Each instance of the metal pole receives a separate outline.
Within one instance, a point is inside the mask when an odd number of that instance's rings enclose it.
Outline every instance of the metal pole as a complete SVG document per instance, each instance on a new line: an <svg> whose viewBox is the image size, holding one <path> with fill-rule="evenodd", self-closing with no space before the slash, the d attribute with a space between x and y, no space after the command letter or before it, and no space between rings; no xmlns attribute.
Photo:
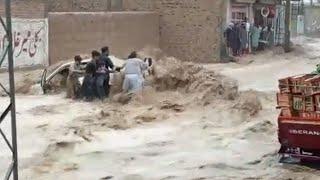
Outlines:
<svg viewBox="0 0 320 180"><path fill-rule="evenodd" d="M112 4L111 0L107 0L107 10L108 12L112 11Z"/></svg>
<svg viewBox="0 0 320 180"><path fill-rule="evenodd" d="M11 110L11 125L12 141L13 155L12 159L13 163L13 178L14 180L18 180L18 160L17 143L16 122L16 118L15 97L15 91L14 76L14 72L13 51L12 32L11 11L11 0L5 0L6 20L7 27L8 45L8 58L9 72L10 90Z"/></svg>
<svg viewBox="0 0 320 180"><path fill-rule="evenodd" d="M289 52L290 50L290 22L291 6L291 0L286 0L285 13L285 39L284 48L285 52Z"/></svg>

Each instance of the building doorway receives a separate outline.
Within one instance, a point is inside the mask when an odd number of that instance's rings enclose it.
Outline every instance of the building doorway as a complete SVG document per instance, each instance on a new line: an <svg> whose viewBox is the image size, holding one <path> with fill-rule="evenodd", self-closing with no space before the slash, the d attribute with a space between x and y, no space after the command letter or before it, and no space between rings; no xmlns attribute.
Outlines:
<svg viewBox="0 0 320 180"><path fill-rule="evenodd" d="M243 22L244 19L248 17L248 6L244 5L232 5L231 14L231 22L235 23L239 23Z"/></svg>

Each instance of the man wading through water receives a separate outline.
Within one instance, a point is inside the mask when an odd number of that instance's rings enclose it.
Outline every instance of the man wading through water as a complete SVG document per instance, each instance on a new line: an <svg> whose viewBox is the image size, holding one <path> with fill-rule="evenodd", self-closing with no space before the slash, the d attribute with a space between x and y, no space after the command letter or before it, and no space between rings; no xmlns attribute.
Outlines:
<svg viewBox="0 0 320 180"><path fill-rule="evenodd" d="M91 62L87 64L86 69L86 74L84 78L81 90L82 94L82 95L86 101L92 101L94 98L96 94L96 83L95 79L96 71L96 63L99 59L100 57L100 53L96 51L92 51L92 58Z"/></svg>
<svg viewBox="0 0 320 180"><path fill-rule="evenodd" d="M81 64L82 58L78 55L74 57L74 63L70 65L68 78L67 79L67 98L69 98L76 99L80 97L80 93L81 85L79 81L79 77L85 72L81 69Z"/></svg>
<svg viewBox="0 0 320 180"><path fill-rule="evenodd" d="M104 84L103 82L104 87L105 91L105 97L109 98L110 88L110 72L114 69L114 65L110 58L109 57L109 47L105 46L107 47L102 47L101 50L102 53L99 62L100 66L104 66L106 68L102 68L103 70L102 69L101 81L104 79ZM99 83L103 83L102 82L99 82ZM97 85L100 86L101 84ZM98 80L97 82L98 84Z"/></svg>
<svg viewBox="0 0 320 180"><path fill-rule="evenodd" d="M124 68L124 72L125 76L123 84L123 92L126 93L137 93L141 92L143 88L144 82L143 72L148 69L148 66L151 65L152 62L147 63L137 57L137 53L135 51L130 54L123 67L117 68L118 72L119 71L123 68Z"/></svg>
<svg viewBox="0 0 320 180"><path fill-rule="evenodd" d="M104 48L103 49L104 54L102 57L101 54L98 52L96 53L98 57L96 60L95 58L96 68L95 78L96 82L96 89L97 97L101 100L103 101L105 99L109 92L109 89L108 90L105 88L109 88L109 80L110 79L109 72L110 72L109 67L113 68L113 65L111 61L108 57L108 47Z"/></svg>

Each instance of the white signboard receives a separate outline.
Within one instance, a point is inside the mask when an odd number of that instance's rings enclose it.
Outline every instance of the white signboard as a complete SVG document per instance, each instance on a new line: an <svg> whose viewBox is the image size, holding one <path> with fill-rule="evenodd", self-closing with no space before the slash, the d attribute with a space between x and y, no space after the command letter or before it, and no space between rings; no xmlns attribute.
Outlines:
<svg viewBox="0 0 320 180"><path fill-rule="evenodd" d="M15 67L21 67L39 65L48 65L48 26L47 19L21 19L13 18L12 21L13 48L14 63ZM4 54L6 47L7 43L8 43L6 34L4 29L1 26L0 31L0 58ZM2 67L8 67L8 62L6 57L1 66Z"/></svg>

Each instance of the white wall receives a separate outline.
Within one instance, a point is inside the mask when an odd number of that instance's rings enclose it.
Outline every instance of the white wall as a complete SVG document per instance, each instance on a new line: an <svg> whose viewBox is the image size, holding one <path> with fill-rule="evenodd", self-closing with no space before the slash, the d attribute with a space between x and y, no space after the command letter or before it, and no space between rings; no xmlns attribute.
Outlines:
<svg viewBox="0 0 320 180"><path fill-rule="evenodd" d="M14 63L15 67L22 67L38 65L48 65L48 24L47 19L24 19L12 18L12 26L14 59ZM7 42L6 34L3 28L1 26L0 31L0 56L1 58L4 52ZM7 59L5 59L1 67L7 67L8 63Z"/></svg>

